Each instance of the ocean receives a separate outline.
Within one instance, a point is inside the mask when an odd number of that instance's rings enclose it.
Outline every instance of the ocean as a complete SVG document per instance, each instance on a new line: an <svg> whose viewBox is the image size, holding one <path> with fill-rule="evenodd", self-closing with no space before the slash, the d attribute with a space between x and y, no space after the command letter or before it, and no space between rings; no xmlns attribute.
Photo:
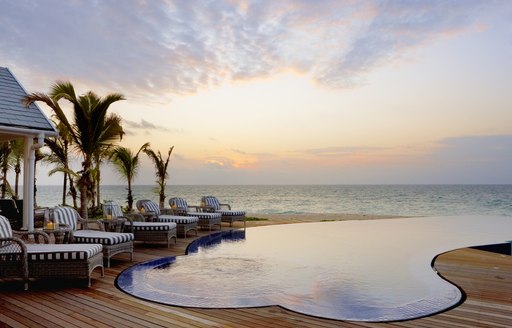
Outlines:
<svg viewBox="0 0 512 328"><path fill-rule="evenodd" d="M168 185L166 189L166 207L169 198L175 196L185 198L190 205L199 205L201 196L206 195L215 195L221 203L230 203L233 209L242 209L251 214L335 213L375 215L422 216L457 215L471 214L512 216L512 185L241 185L223 186L177 185ZM62 186L37 186L37 206L55 206L62 203ZM101 200L112 200L123 206L126 206L126 186L102 186L101 193ZM158 202L158 196L154 186L138 185L133 187L134 199L150 199ZM68 204L72 204L70 197L68 197Z"/></svg>

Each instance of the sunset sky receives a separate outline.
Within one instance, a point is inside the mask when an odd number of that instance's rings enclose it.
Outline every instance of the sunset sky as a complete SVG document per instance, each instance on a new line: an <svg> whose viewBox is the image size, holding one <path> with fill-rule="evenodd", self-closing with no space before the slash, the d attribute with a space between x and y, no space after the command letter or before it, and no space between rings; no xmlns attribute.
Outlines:
<svg viewBox="0 0 512 328"><path fill-rule="evenodd" d="M115 92L123 93L127 100L112 104L111 111L121 114L127 134L120 144L136 151L143 143L150 142L152 149L165 152L174 144L175 150L171 158L168 184L305 184L512 183L512 1L346 1L160 1L0 0L0 66L8 67L29 92L49 92L52 84L59 80L70 80L80 94L92 90L101 96ZM136 184L153 184L153 166L144 155ZM38 177L39 184L60 184L61 177L45 177L50 167L41 166ZM104 173L103 184L124 184L115 174Z"/></svg>

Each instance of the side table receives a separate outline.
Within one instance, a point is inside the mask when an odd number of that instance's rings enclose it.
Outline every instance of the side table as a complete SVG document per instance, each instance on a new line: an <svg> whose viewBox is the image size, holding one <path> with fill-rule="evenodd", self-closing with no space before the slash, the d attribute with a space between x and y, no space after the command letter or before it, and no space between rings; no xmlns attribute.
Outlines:
<svg viewBox="0 0 512 328"><path fill-rule="evenodd" d="M117 218L113 219L101 219L97 220L103 225L105 231L110 232L123 232L124 226L126 219L122 218Z"/></svg>
<svg viewBox="0 0 512 328"><path fill-rule="evenodd" d="M69 228L60 227L60 228L53 229L49 229L43 228L43 231L48 234L52 239L52 236L56 244L70 243L72 238L72 230L73 229Z"/></svg>

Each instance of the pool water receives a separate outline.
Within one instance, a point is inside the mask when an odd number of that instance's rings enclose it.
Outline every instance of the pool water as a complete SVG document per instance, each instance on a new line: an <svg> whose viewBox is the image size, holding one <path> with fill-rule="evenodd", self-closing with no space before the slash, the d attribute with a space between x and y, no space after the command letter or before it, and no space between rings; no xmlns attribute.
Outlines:
<svg viewBox="0 0 512 328"><path fill-rule="evenodd" d="M339 320L380 321L406 320L436 313L457 305L461 301L462 293L458 288L440 277L430 265L436 255L456 248L505 242L512 239L512 218L489 216L463 216L310 223L249 228L245 231L233 230L221 232L200 239L191 245L187 256L165 258L133 266L120 274L116 281L117 286L128 294L148 300L177 306L215 308L251 307L276 305L305 314Z"/></svg>

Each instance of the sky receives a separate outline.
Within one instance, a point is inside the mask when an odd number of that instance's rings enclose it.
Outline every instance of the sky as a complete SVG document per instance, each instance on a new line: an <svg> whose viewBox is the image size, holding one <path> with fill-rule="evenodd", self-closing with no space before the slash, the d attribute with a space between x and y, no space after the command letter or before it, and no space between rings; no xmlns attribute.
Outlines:
<svg viewBox="0 0 512 328"><path fill-rule="evenodd" d="M169 184L477 184L512 183L512 1L284 1L219 0L211 1L107 0L103 1L59 0L0 0L0 65L10 69L28 92L48 92L55 81L71 81L80 95L90 90L101 96L120 92L127 99L111 105L110 110L121 115L126 134L120 144L135 151L147 141L155 151L166 153L174 145L169 167ZM134 184L154 184L154 169L149 159L142 154L140 169ZM51 167L42 165L38 172L38 184L60 184L62 177L46 175ZM103 184L125 184L108 163L104 168ZM52 113L40 104L49 117Z"/></svg>

